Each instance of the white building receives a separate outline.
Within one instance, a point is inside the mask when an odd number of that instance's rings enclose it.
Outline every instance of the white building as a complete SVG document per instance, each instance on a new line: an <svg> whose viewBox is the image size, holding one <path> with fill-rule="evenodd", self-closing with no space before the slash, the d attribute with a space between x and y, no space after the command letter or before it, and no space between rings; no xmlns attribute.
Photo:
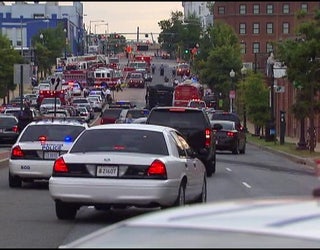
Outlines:
<svg viewBox="0 0 320 250"><path fill-rule="evenodd" d="M183 1L182 4L184 11L185 20L188 20L188 16L189 17L192 15L194 15L200 19L200 22L203 29L205 29L209 26L213 24L213 16L208 7L209 4L213 4L215 2L191 2Z"/></svg>

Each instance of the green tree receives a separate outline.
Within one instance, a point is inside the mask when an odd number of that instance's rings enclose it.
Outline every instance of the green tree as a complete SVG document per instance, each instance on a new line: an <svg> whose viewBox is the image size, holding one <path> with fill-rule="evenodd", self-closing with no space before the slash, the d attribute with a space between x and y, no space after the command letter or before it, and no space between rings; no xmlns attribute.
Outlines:
<svg viewBox="0 0 320 250"><path fill-rule="evenodd" d="M180 10L175 12L171 12L171 18L167 20L162 20L158 22L158 24L162 31L160 33L158 39L161 49L166 51L175 57L182 58L185 60L190 60L190 53L186 54L183 52L187 49L193 48L199 41L199 38L202 30L199 18L195 17L195 15L190 15L186 21L183 21L183 14Z"/></svg>
<svg viewBox="0 0 320 250"><path fill-rule="evenodd" d="M209 27L200 41L200 53L195 57L194 70L199 74L200 82L207 85L216 93L222 93L225 99L223 103L225 104L224 109L227 109L229 98L229 91L231 90L232 84L230 76L230 71L233 69L236 73L234 81L236 90L237 84L241 76L241 72L242 64L240 48L238 38L232 27L222 22L216 22L214 25Z"/></svg>
<svg viewBox="0 0 320 250"><path fill-rule="evenodd" d="M319 44L320 36L320 10L315 12L314 20L301 21L297 29L297 39L289 39L281 43L277 43L277 52L276 56L288 66L287 75L290 82L299 83L299 89L297 96L296 101L291 110L297 119L304 123L304 119L308 117L310 122L310 131L314 131L314 118L315 114L320 112L320 103L319 98L315 98L318 94L320 87L320 42ZM305 12L302 11L297 14L297 20L302 20L305 16ZM314 151L314 147L312 146L309 151ZM311 139L315 140L314 134ZM311 145L315 145L312 142Z"/></svg>
<svg viewBox="0 0 320 250"><path fill-rule="evenodd" d="M64 57L65 52L68 54L70 51L70 46L67 42L66 38L66 34L63 30L63 26L59 24L56 28L52 28L40 30L36 35L32 37L32 45L33 43L35 48L36 54L36 61L37 65L42 77L46 77L46 76L51 74L53 69L56 64L56 58L60 57ZM40 34L42 34L44 38L40 39Z"/></svg>
<svg viewBox="0 0 320 250"><path fill-rule="evenodd" d="M268 120L270 120L270 115L265 114L270 114L269 109L269 90L264 81L264 76L260 73L255 73L252 71L248 71L246 78L239 87L239 93L241 97L241 93L246 104L246 108L249 120L252 121L256 129L255 134L259 136L262 131L261 130Z"/></svg>
<svg viewBox="0 0 320 250"><path fill-rule="evenodd" d="M19 64L23 63L23 61L19 51L13 49L11 45L10 41L7 37L0 34L0 98L3 98L4 103L6 103L5 97L7 97L7 102L9 102L9 91L13 91L16 87L16 83L15 85L13 81L14 69L14 64Z"/></svg>

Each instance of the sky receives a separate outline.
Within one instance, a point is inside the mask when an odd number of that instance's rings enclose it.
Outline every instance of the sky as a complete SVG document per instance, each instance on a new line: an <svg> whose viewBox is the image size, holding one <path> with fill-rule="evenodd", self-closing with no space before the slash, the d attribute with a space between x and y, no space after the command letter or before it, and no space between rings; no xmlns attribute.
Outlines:
<svg viewBox="0 0 320 250"><path fill-rule="evenodd" d="M131 35L123 35L130 39L134 39L138 36L136 34L139 26L139 33L153 33L154 39L159 35L156 34L161 32L158 22L162 20L167 20L171 18L171 12L182 11L183 13L182 1L148 1L144 2L132 1L122 2L124 1L113 2L109 2L82 1L83 5L84 19L86 25L90 30L90 20L91 22L91 30L93 33L96 29L96 33L134 33ZM70 5L70 2L59 2L59 5ZM104 20L104 22L92 22L98 20Z"/></svg>

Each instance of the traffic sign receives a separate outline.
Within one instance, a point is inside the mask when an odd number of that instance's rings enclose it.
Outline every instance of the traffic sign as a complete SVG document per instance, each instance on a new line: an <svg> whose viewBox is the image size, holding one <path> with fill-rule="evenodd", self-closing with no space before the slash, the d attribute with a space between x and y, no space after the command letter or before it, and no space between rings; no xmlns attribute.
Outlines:
<svg viewBox="0 0 320 250"><path fill-rule="evenodd" d="M229 95L230 100L231 99L235 99L236 94L235 90L230 90Z"/></svg>

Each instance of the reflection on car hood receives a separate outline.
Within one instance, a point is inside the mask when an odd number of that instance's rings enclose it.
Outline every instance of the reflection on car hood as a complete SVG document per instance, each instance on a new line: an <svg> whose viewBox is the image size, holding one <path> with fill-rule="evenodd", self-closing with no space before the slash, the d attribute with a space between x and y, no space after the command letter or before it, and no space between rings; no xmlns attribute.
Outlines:
<svg viewBox="0 0 320 250"><path fill-rule="evenodd" d="M151 212L106 227L61 247L65 248L84 247L101 247L108 248L127 247L131 248L140 247L190 247L194 246L203 247L252 247L256 248L267 247L288 247L293 248L307 246L320 247L320 200L308 198L281 197L273 199L236 200L194 205ZM138 240L132 236L136 231L143 235L143 239Z"/></svg>

